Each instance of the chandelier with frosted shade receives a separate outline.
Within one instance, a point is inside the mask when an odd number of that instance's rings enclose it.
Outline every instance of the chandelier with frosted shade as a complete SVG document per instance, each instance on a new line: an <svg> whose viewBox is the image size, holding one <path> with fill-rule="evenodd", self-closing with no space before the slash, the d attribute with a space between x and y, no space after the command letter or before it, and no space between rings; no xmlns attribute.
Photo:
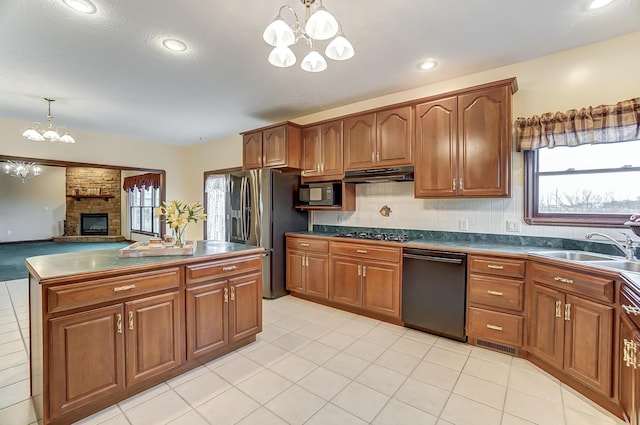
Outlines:
<svg viewBox="0 0 640 425"><path fill-rule="evenodd" d="M294 65L297 59L290 47L302 39L307 43L309 50L301 63L302 69L309 72L321 72L327 68L327 61L314 47L315 42L332 39L324 50L325 55L332 60L340 61L350 59L354 54L353 46L345 37L337 20L324 7L321 0L300 0L305 7L305 18L304 27L300 26L300 21L294 9L286 4L280 7L278 14L272 23L268 25L263 34L263 38L266 43L274 47L268 57L269 62L276 67L289 67ZM283 10L288 10L294 15L295 21L291 26L282 17Z"/></svg>
<svg viewBox="0 0 640 425"><path fill-rule="evenodd" d="M22 183L26 183L27 179L39 176L42 169L35 163L29 162L8 160L5 164L5 174L7 174L21 179Z"/></svg>
<svg viewBox="0 0 640 425"><path fill-rule="evenodd" d="M75 139L70 135L65 127L55 127L52 121L53 117L51 113L51 102L55 102L55 99L45 97L44 100L48 102L48 111L47 120L48 122L46 126L42 126L38 121L31 124L30 128L24 131L22 135L29 140L38 141L43 141L47 140L52 142L71 143L75 143Z"/></svg>

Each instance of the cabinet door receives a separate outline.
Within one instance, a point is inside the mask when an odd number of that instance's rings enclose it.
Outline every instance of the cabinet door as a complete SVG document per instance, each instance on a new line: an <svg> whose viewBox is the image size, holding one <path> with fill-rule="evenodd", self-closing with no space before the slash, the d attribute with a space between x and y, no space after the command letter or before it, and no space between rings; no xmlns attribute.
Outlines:
<svg viewBox="0 0 640 425"><path fill-rule="evenodd" d="M260 272L248 275L230 279L229 282L229 322L230 342L234 342L246 337L257 334L262 331L262 281Z"/></svg>
<svg viewBox="0 0 640 425"><path fill-rule="evenodd" d="M363 264L363 307L370 311L398 318L400 317L400 293L399 286L400 278L399 265L380 262L371 262L365 261Z"/></svg>
<svg viewBox="0 0 640 425"><path fill-rule="evenodd" d="M136 383L171 369L180 365L183 341L180 323L181 312L180 305L180 296L178 292L173 292L140 299L125 303L126 319L126 356L127 386Z"/></svg>
<svg viewBox="0 0 640 425"><path fill-rule="evenodd" d="M328 285L329 265L328 254L311 253L307 253L305 262L306 286L306 293L310 295L317 296L326 299L328 298Z"/></svg>
<svg viewBox="0 0 640 425"><path fill-rule="evenodd" d="M421 104L416 107L416 148L414 174L415 197L454 197L457 193L457 97L450 97Z"/></svg>
<svg viewBox="0 0 640 425"><path fill-rule="evenodd" d="M187 358L190 360L224 347L228 344L228 293L227 280L209 283L186 288L186 321L187 343Z"/></svg>
<svg viewBox="0 0 640 425"><path fill-rule="evenodd" d="M286 288L291 291L300 292L304 292L305 290L304 280L305 270L305 252L299 251L287 250L286 269Z"/></svg>
<svg viewBox="0 0 640 425"><path fill-rule="evenodd" d="M124 320L123 305L119 304L57 318L49 321L49 340L59 342L50 346L49 375L49 418L52 419L69 412L81 406L95 401L124 389L125 384L124 367L124 340L123 336Z"/></svg>
<svg viewBox="0 0 640 425"><path fill-rule="evenodd" d="M559 369L563 368L564 328L564 293L534 283L529 286L528 297L529 314L528 323L528 351L537 357Z"/></svg>
<svg viewBox="0 0 640 425"><path fill-rule="evenodd" d="M321 129L320 126L314 126L309 128L304 129L301 134L303 149L303 167L302 176L307 177L321 175L322 149L320 133Z"/></svg>
<svg viewBox="0 0 640 425"><path fill-rule="evenodd" d="M408 106L379 112L376 115L376 134L377 138L376 167L383 166L412 165L413 143L413 135L414 133L412 107Z"/></svg>
<svg viewBox="0 0 640 425"><path fill-rule="evenodd" d="M334 255L331 260L331 277L329 285L329 299L336 302L361 307L362 305L362 282L361 278L362 270L362 263L360 260L346 257L342 257Z"/></svg>
<svg viewBox="0 0 640 425"><path fill-rule="evenodd" d="M612 362L614 311L612 307L571 295L567 295L564 308L565 318L565 350L564 369L566 373L595 389L606 396L612 396Z"/></svg>
<svg viewBox="0 0 640 425"><path fill-rule="evenodd" d="M636 411L639 408L637 399L640 388L638 386L638 374L637 369L627 362L625 355L631 343L640 343L637 339L635 332L635 327L622 314L620 320L619 353L618 363L619 365L619 397L621 406L631 425L639 425L637 419L638 419Z"/></svg>
<svg viewBox="0 0 640 425"><path fill-rule="evenodd" d="M271 167L287 165L287 140L286 136L287 126L284 125L263 131L263 152L262 167Z"/></svg>
<svg viewBox="0 0 640 425"><path fill-rule="evenodd" d="M334 176L338 179L342 178L344 173L343 158L344 154L343 145L343 138L342 121L336 121L321 125L322 155L321 168L323 176Z"/></svg>
<svg viewBox="0 0 640 425"><path fill-rule="evenodd" d="M482 90L459 96L458 101L458 114L459 172L460 186L459 194L466 196L510 196L511 130L511 108L509 90L511 89L507 86Z"/></svg>
<svg viewBox="0 0 640 425"><path fill-rule="evenodd" d="M343 129L345 146L344 150L345 170L358 170L371 168L375 166L376 143L376 137L375 114L370 113L349 118L344 120L344 125Z"/></svg>
<svg viewBox="0 0 640 425"><path fill-rule="evenodd" d="M262 132L256 132L243 135L243 169L256 169L262 167Z"/></svg>

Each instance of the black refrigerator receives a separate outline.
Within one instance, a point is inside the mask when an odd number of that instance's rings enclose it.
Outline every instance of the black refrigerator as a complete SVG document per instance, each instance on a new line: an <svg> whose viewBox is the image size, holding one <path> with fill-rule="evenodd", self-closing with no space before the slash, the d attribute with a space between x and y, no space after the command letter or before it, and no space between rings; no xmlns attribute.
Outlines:
<svg viewBox="0 0 640 425"><path fill-rule="evenodd" d="M224 233L227 241L257 246L264 248L263 265L263 298L278 298L288 293L285 288L286 270L285 232L308 230L308 217L306 212L295 209L300 177L296 175L273 169L260 169L224 174L226 194L224 205L207 205L208 213L214 208L225 208Z"/></svg>

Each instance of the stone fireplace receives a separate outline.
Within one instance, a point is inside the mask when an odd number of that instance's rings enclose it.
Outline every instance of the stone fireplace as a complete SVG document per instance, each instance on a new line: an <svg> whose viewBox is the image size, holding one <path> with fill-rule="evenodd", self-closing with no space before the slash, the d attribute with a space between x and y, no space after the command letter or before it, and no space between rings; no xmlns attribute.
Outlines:
<svg viewBox="0 0 640 425"><path fill-rule="evenodd" d="M80 234L85 236L96 235L108 235L108 214L104 213L80 213Z"/></svg>

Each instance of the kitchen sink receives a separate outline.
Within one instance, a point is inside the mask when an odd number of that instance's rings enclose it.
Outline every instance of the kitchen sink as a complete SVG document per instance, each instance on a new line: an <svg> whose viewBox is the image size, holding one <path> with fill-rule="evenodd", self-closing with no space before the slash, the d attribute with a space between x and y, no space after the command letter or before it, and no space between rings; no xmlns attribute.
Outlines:
<svg viewBox="0 0 640 425"><path fill-rule="evenodd" d="M618 258L602 254L587 252L583 251L561 250L563 251L546 251L536 252L537 255L566 260L575 261L615 261L620 259Z"/></svg>
<svg viewBox="0 0 640 425"><path fill-rule="evenodd" d="M609 268L640 273L640 262L636 262L623 260L606 260L604 261L590 261L589 265L601 266Z"/></svg>

